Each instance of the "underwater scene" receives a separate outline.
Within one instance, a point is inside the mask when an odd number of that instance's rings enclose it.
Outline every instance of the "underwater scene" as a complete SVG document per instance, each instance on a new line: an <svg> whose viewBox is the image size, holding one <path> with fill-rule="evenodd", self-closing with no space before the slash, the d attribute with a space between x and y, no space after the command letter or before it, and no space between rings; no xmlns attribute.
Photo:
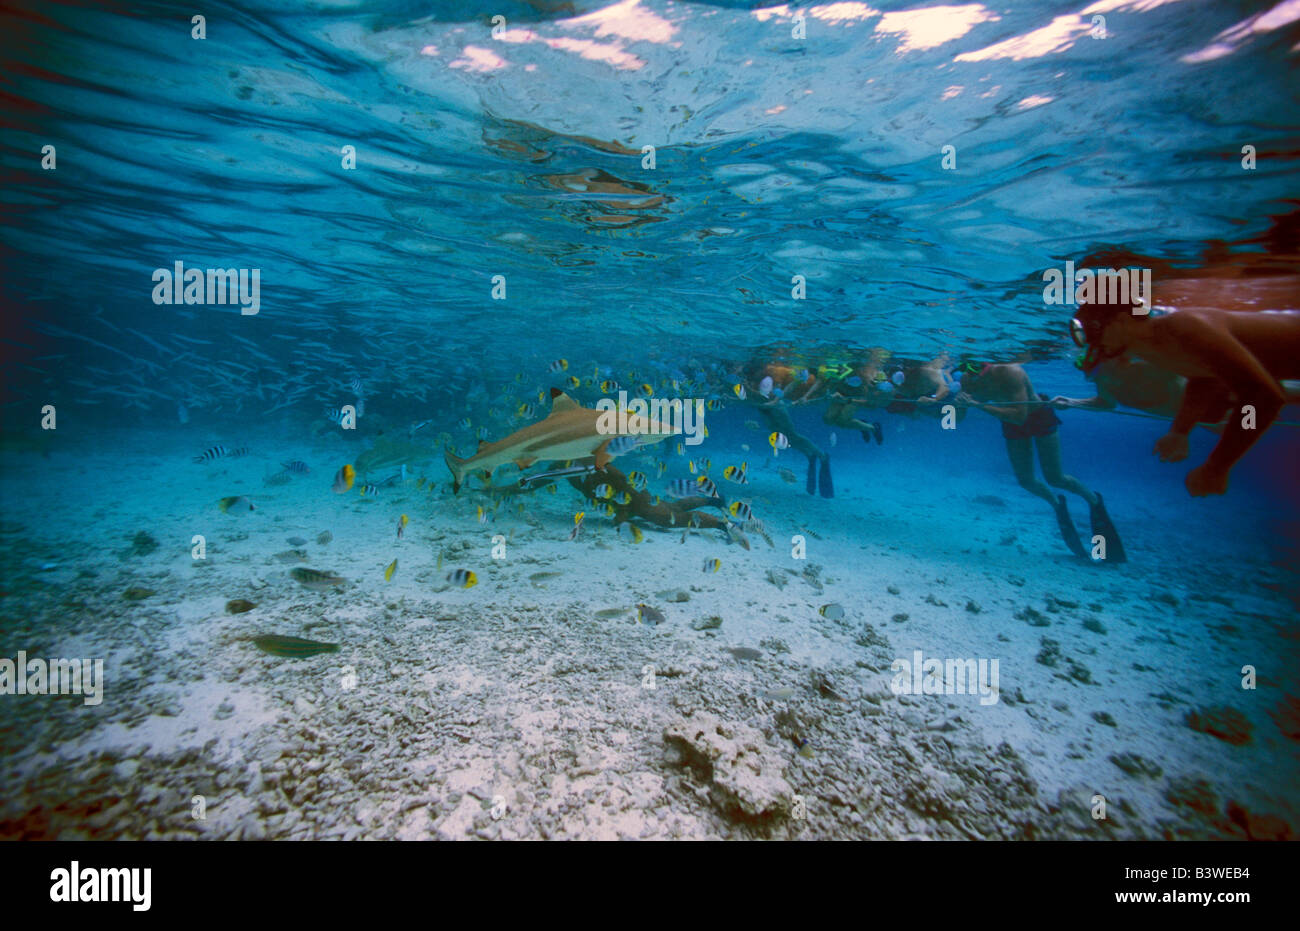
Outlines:
<svg viewBox="0 0 1300 931"><path fill-rule="evenodd" d="M753 3L742 0L391 0L71 3L9 4L3 17L0 483L0 840L619 839L1254 840L1295 838L1300 819L1300 2L1149 0Z"/></svg>

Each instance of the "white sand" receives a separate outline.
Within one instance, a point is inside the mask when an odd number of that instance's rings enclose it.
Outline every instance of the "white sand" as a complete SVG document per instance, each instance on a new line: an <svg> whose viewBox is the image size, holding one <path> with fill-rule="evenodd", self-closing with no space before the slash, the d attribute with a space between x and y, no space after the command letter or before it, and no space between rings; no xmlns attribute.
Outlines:
<svg viewBox="0 0 1300 931"><path fill-rule="evenodd" d="M749 497L776 545L752 533L749 553L708 532L647 531L636 546L567 487L506 500L492 523L477 523L475 493L451 498L441 463L411 470L439 483L434 495L409 482L372 500L329 492L330 478L354 448L337 437L202 467L188 462L210 439L192 430L129 439L147 450L6 456L3 473L9 585L0 655L103 656L108 683L104 704L92 709L69 697L4 696L8 833L108 837L588 837L1223 836L1237 830L1222 813L1228 800L1297 825L1299 748L1269 715L1296 686L1295 575L1269 564L1267 515L1226 500L1191 505L1177 481L1107 485L1109 508L1129 547L1127 567L1079 564L1061 544L1048 506L1015 487L996 461L932 473L889 449L836 453L836 499L804 495L802 456L783 455L801 482L787 485L753 453ZM664 727L697 711L761 731L768 777L785 779L807 808L801 820L782 812L759 824L736 819L664 745ZM986 707L973 695L894 697L888 663L919 648L928 657L998 659L1001 701ZM1236 747L1183 723L1191 708L1236 707L1254 724L1251 742ZM345 592L308 592L272 557L301 535L311 568L334 570L351 582ZM245 638L268 632L340 642L341 652L296 660L265 655ZM1208 818L1167 801L1171 779L1206 779L1215 795ZM283 487L264 486L261 478L289 458L304 458L314 470ZM824 593L797 575L779 590L765 574L817 564ZM1109 757L1134 752L1163 770L1159 776L1128 775ZM161 543L151 556L119 556L139 529ZM668 620L656 629L635 624L636 603L657 605ZM438 591L453 568L477 572L476 588ZM247 493L256 512L221 515L218 498ZM1036 661L1043 636L1058 641L1062 660L1054 669ZM809 682L818 669L848 703L823 698ZM189 552L193 534L206 535L209 565L198 567ZM856 644L865 623L889 640L887 650ZM807 527L807 561L790 559L790 537ZM1107 824L1086 817L1094 793L1108 798ZM1231 537L1206 537L1207 513L1233 529ZM690 623L713 614L725 620L718 631L693 631ZM790 727L811 739L813 758L796 754ZM580 540L566 539L577 509L589 514ZM1050 622L1040 628L1012 616L1030 606ZM1240 669L1257 666L1259 689L1242 691ZM120 598L131 584L157 590L139 603ZM257 603L249 614L224 613L233 597ZM207 820L189 817L193 795L205 795ZM762 660L736 660L729 647L759 648ZM495 533L508 536L505 559L490 558ZM1091 684L1068 678L1070 660L1087 667ZM840 623L817 614L829 602L847 609ZM764 700L761 693L789 686L790 700ZM655 595L679 588L690 594L682 604ZM1086 534L1087 509L1075 499L1075 521ZM1002 497L1005 508L972 502L979 494ZM394 534L399 513L411 518L403 541ZM1051 612L1049 595L1079 604ZM709 557L723 560L718 574L701 571ZM656 672L654 690L642 687L646 665ZM396 557L400 567L387 584L382 571Z"/></svg>

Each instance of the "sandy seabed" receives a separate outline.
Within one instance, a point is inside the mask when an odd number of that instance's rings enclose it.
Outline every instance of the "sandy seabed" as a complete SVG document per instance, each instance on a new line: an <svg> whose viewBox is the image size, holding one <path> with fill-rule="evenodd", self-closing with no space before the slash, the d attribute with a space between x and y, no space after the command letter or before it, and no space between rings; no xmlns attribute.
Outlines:
<svg viewBox="0 0 1300 931"><path fill-rule="evenodd" d="M329 492L330 478L347 453L329 444L193 467L173 436L160 434L145 453L4 454L0 656L103 658L106 682L102 704L87 707L80 696L0 695L0 838L488 838L1287 838L1300 815L1300 716L1294 571L1272 563L1261 540L1269 515L1238 514L1237 536L1209 539L1174 485L1145 497L1107 496L1131 559L1125 567L1083 565L1063 550L1048 509L1004 478L945 477L941 494L921 473L839 466L835 500L807 496L764 462L746 489L773 542L751 532L749 552L713 533L647 530L636 545L565 487L506 500L489 524L475 518L483 494L450 495L441 463L411 470L438 482L433 494L411 481L372 500ZM923 656L999 660L998 702L982 705L978 695L895 695L891 662ZM306 590L275 555L296 548L350 584L330 593ZM270 632L339 643L338 653L288 659L260 652L250 638ZM281 486L262 478L296 455L314 470ZM221 514L217 499L245 493L258 505L252 514ZM478 574L475 588L445 589L444 575L459 567ZM637 603L663 611L664 624L638 624ZM577 509L590 514L579 541L567 539ZM1257 689L1241 689L1242 666L1258 668ZM793 535L806 537L807 559L791 559ZM191 558L193 535L206 536L206 559ZM505 558L492 559L493 535L506 536ZM247 613L227 613L232 598L255 603ZM839 621L818 613L828 603L844 606ZM402 540L395 535L398 514L411 518ZM132 544L142 530L158 548Z"/></svg>

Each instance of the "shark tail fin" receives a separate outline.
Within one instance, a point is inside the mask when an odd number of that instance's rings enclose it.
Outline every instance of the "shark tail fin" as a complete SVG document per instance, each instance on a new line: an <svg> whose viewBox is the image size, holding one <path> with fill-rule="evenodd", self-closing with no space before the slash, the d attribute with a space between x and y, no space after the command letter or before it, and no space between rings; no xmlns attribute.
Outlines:
<svg viewBox="0 0 1300 931"><path fill-rule="evenodd" d="M445 461L453 477L453 493L458 492L466 471L464 467L467 460L460 459L452 455L450 451L446 451L444 454Z"/></svg>

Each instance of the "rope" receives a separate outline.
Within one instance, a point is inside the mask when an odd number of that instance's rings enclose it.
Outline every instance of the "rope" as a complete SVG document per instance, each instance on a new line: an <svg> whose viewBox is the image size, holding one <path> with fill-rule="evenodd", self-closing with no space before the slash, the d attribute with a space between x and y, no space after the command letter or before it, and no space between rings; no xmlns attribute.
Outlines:
<svg viewBox="0 0 1300 931"><path fill-rule="evenodd" d="M1083 411L1096 413L1115 414L1171 422L1175 418L1139 411L1121 410L1117 408L1080 407L1052 408L1056 410ZM1046 402L1038 401L987 401L982 403L994 406L1010 406L1031 405L1052 406ZM1271 426L1300 427L1300 422L1275 420ZM949 403L948 398L939 403ZM1211 427L1218 423L1210 423Z"/></svg>

